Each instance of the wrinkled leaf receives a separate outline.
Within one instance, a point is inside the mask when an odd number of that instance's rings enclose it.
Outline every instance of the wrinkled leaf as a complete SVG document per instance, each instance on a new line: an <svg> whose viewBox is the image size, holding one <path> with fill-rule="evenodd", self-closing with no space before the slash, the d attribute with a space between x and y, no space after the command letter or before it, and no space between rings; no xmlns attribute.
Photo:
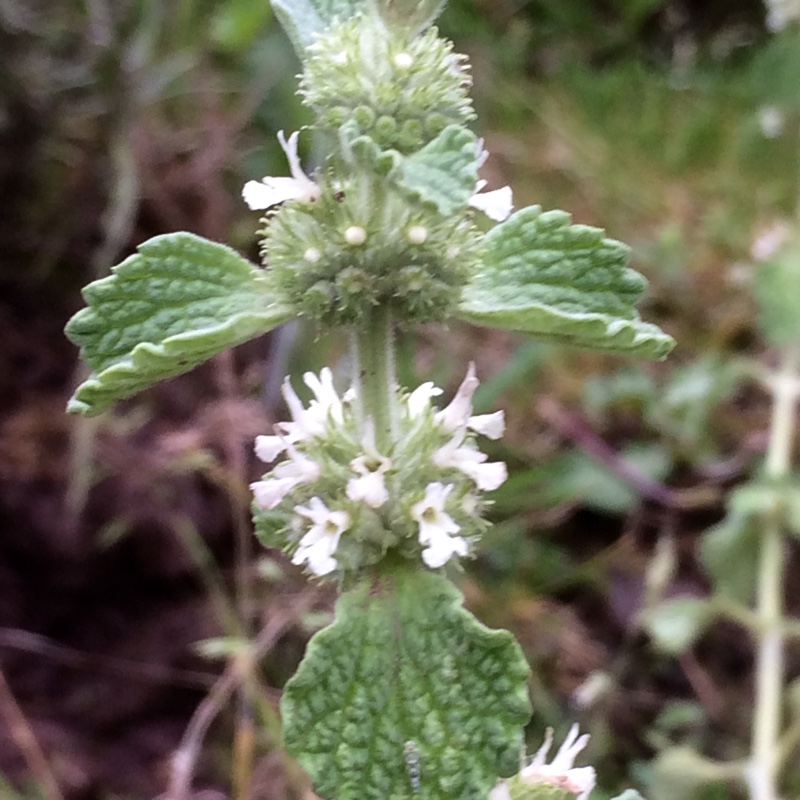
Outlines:
<svg viewBox="0 0 800 800"><path fill-rule="evenodd" d="M674 341L655 326L641 321L634 307L646 285L644 278L629 267L629 247L619 242L605 237L601 229L571 223L570 215L562 211L543 212L538 205L517 212L489 232L484 239L484 267L464 291L458 316L476 324L507 329L575 346L629 353L654 358L664 358L674 345Z"/></svg>
<svg viewBox="0 0 800 800"><path fill-rule="evenodd" d="M340 800L369 800L427 798L431 800L485 800L499 775L507 776L518 771L523 726L530 714L527 686L528 666L509 632L487 629L461 607L461 594L445 579L428 572L399 572L346 592L337 603L335 623L312 638L301 666L287 685L282 700L285 744L311 775L317 795Z"/></svg>
<svg viewBox="0 0 800 800"><path fill-rule="evenodd" d="M476 156L477 141L472 133L460 126L452 125L446 128L423 148L403 161L399 183L412 194L424 202L432 204L443 215L451 215L466 207L469 200L475 190L478 178Z"/></svg>
<svg viewBox="0 0 800 800"><path fill-rule="evenodd" d="M92 283L83 290L88 306L75 314L66 327L66 335L81 348L81 355L94 372L78 389L68 405L68 412L91 415L166 378L185 372L221 351L270 330L293 316L291 309L273 302L264 271L257 269L231 249L189 233L182 232L155 237L140 245L137 252L112 269L112 275Z"/></svg>
<svg viewBox="0 0 800 800"><path fill-rule="evenodd" d="M667 600L646 611L643 621L646 628L660 649L669 654L679 654L691 647L709 623L714 615L714 608L706 601L698 598L686 597L680 597Z"/></svg>

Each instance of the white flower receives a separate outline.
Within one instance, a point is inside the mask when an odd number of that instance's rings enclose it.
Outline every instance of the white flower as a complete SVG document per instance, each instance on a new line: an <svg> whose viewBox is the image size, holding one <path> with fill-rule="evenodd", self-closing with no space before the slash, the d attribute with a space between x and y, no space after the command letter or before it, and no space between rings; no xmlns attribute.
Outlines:
<svg viewBox="0 0 800 800"><path fill-rule="evenodd" d="M465 426L478 433L493 439L499 439L504 433L504 411L499 411L492 414L472 416L472 398L479 384L475 371L475 365L471 361L466 375L450 404L435 415L435 421L445 432L452 433Z"/></svg>
<svg viewBox="0 0 800 800"><path fill-rule="evenodd" d="M414 419L420 416L431 405L431 398L442 394L442 389L438 388L431 382L425 382L415 389L409 396L407 400L409 417Z"/></svg>
<svg viewBox="0 0 800 800"><path fill-rule="evenodd" d="M470 206L483 212L491 219L499 222L505 220L510 214L513 208L513 196L511 188L506 186L500 189L481 193L481 190L487 185L487 180L479 180L472 196L468 202ZM483 148L484 139L480 139L477 143L476 150L477 168L481 168L488 158L488 151Z"/></svg>
<svg viewBox="0 0 800 800"><path fill-rule="evenodd" d="M419 523L419 542L427 546L422 553L423 560L431 568L441 567L455 554L463 556L467 554L467 543L463 537L451 535L460 532L460 527L444 510L446 500L453 486L435 482L427 485L425 497L411 508L411 517Z"/></svg>
<svg viewBox="0 0 800 800"><path fill-rule="evenodd" d="M376 454L369 454L356 457L350 463L350 468L360 476L348 481L346 490L348 498L356 502L362 501L372 508L379 508L388 500L389 496L385 483L384 474L391 466L391 460Z"/></svg>
<svg viewBox="0 0 800 800"><path fill-rule="evenodd" d="M330 368L326 367L321 370L319 377L310 372L306 372L303 377L306 384L313 392L314 398L309 404L308 408L304 408L287 377L284 381L282 390L293 421L279 423L277 427L292 441L305 441L321 435L325 432L329 417L340 423L344 420L342 402L333 385L333 376Z"/></svg>
<svg viewBox="0 0 800 800"><path fill-rule="evenodd" d="M336 568L337 562L333 555L337 548L341 534L350 527L350 516L344 511L331 511L319 497L312 497L308 507L296 506L294 510L298 514L312 521L312 526L300 541L299 546L292 559L292 563L297 564L307 563L309 570L316 575L321 576L329 573Z"/></svg>
<svg viewBox="0 0 800 800"><path fill-rule="evenodd" d="M263 462L267 464L274 462L277 458L286 448L286 437L278 435L258 435L255 440L255 452L257 457Z"/></svg>
<svg viewBox="0 0 800 800"><path fill-rule="evenodd" d="M522 769L518 778L524 783L532 784L541 783L555 785L577 796L578 800L586 800L595 786L596 776L594 767L574 767L573 764L576 756L586 745L589 739L588 733L578 737L579 728L575 723L571 728L564 742L550 764L546 764L546 758L552 744L553 729L547 729L544 743L528 766Z"/></svg>
<svg viewBox="0 0 800 800"><path fill-rule="evenodd" d="M507 469L504 462L494 462L486 463L487 455L471 445L463 445L466 429L466 425L458 431L448 443L438 449L433 453L432 460L436 466L444 469L453 468L460 470L474 481L478 488L484 491L492 491L498 488L507 478Z"/></svg>
<svg viewBox="0 0 800 800"><path fill-rule="evenodd" d="M258 505L265 509L273 509L280 503L287 494L300 484L312 483L319 479L321 472L321 468L319 464L296 450L289 442L285 446L291 460L279 464L272 472L270 477L250 485ZM268 439L274 437L262 437Z"/></svg>
<svg viewBox="0 0 800 800"><path fill-rule="evenodd" d="M292 133L287 143L283 131L279 131L278 138L289 163L291 177L265 177L260 181L248 181L243 188L242 197L251 210L263 210L290 200L314 201L320 196L320 189L302 170L297 151L298 132Z"/></svg>
<svg viewBox="0 0 800 800"><path fill-rule="evenodd" d="M334 389L332 371L326 367L321 370L319 377L310 372L304 373L304 381L314 394L314 398L306 409L291 385L288 376L284 379L282 391L293 421L278 422L275 428L279 433L275 435L260 435L255 438L255 451L258 458L265 463L271 463L292 444L309 440L324 434L329 417L339 423L343 422L343 410L342 401Z"/></svg>
<svg viewBox="0 0 800 800"><path fill-rule="evenodd" d="M486 192L480 192L488 181L478 180L475 191L468 202L468 205L481 211L494 221L501 222L508 218L513 209L513 194L510 186L506 186L499 189Z"/></svg>
<svg viewBox="0 0 800 800"><path fill-rule="evenodd" d="M343 410L342 403L333 385L333 376L330 368L326 367L321 370L319 377L310 372L304 373L304 381L314 394L315 399L311 401L305 415L305 422L307 427L316 427L321 434L327 422L329 416L339 423L343 423Z"/></svg>

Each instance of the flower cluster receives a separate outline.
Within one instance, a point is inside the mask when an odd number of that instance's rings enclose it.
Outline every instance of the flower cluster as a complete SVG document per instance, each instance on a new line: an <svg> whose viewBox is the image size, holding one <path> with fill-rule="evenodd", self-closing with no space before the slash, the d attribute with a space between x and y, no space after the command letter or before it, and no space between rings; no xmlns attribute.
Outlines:
<svg viewBox="0 0 800 800"><path fill-rule="evenodd" d="M354 573L395 553L409 560L421 559L430 569L442 567L455 556L466 557L486 525L480 516L485 504L481 493L497 489L508 476L504 462L490 462L474 443L476 433L497 440L504 431L503 413L472 415L472 398L478 385L473 364L450 403L439 411L431 401L443 392L429 382L410 393L395 393L397 432L379 452L371 418L361 419L353 390L340 397L333 385L333 375L327 367L318 376L307 372L303 378L314 397L305 407L287 378L282 389L292 420L276 424L274 434L256 437L257 456L267 464L283 458L263 479L252 484L257 532L267 546L288 546L295 564L304 564L315 575Z"/></svg>
<svg viewBox="0 0 800 800"><path fill-rule="evenodd" d="M595 786L596 776L594 766L574 767L575 756L588 744L589 734L580 735L578 725L574 724L553 760L548 764L546 759L552 745L553 733L552 729L547 730L545 740L531 762L521 770L518 775L506 781L500 781L491 792L488 800L574 800L587 800Z"/></svg>

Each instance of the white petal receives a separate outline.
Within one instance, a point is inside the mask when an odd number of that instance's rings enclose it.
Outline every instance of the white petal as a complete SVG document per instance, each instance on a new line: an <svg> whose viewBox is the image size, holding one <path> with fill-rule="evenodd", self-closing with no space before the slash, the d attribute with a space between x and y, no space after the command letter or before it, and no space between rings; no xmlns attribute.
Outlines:
<svg viewBox="0 0 800 800"><path fill-rule="evenodd" d="M455 554L462 555L466 555L467 551L466 543L463 537L457 537L441 536L436 538L432 541L430 546L422 551L422 557L427 566L433 569L443 566Z"/></svg>
<svg viewBox="0 0 800 800"><path fill-rule="evenodd" d="M285 450L287 445L284 437L275 435L258 435L255 440L255 452L258 458L263 462L268 464L271 463Z"/></svg>
<svg viewBox="0 0 800 800"><path fill-rule="evenodd" d="M477 193L473 194L468 203L471 207L478 209L491 219L499 222L507 219L513 209L513 196L511 188L508 185L499 189L487 192Z"/></svg>
<svg viewBox="0 0 800 800"><path fill-rule="evenodd" d="M337 562L335 558L316 548L310 551L308 555L308 566L311 572L318 576L322 576L330 573L336 568Z"/></svg>
<svg viewBox="0 0 800 800"><path fill-rule="evenodd" d="M571 784L581 792L576 800L587 800L594 788L596 783L596 773L594 767L588 766L587 767L573 768L567 773Z"/></svg>
<svg viewBox="0 0 800 800"><path fill-rule="evenodd" d="M318 187L310 181L299 181L294 178L286 177L271 177L267 176L260 181L249 180L242 189L242 196L245 202L251 210L264 210L289 200L308 200L315 199L319 192Z"/></svg>
<svg viewBox="0 0 800 800"><path fill-rule="evenodd" d="M298 452L290 443L288 449L290 457L289 461L281 462L272 472L275 478L292 478L298 483L312 483L319 479L321 472L321 467L319 463Z"/></svg>
<svg viewBox="0 0 800 800"><path fill-rule="evenodd" d="M319 497L313 496L309 502L309 506L296 506L294 509L295 512L310 519L314 525L319 525L323 523L331 512Z"/></svg>
<svg viewBox="0 0 800 800"><path fill-rule="evenodd" d="M414 419L420 416L431 404L431 398L442 394L442 389L438 388L431 382L425 382L415 389L409 396L407 401L408 405L408 410L410 418Z"/></svg>
<svg viewBox="0 0 800 800"><path fill-rule="evenodd" d="M341 401L333 385L333 377L331 369L326 367L321 370L319 377L310 371L304 374L304 381L314 394L316 399L315 413L322 417L326 423L329 414L339 423L343 422L343 417Z"/></svg>
<svg viewBox="0 0 800 800"><path fill-rule="evenodd" d="M490 792L488 800L511 800L511 797L507 782L502 780L496 784Z"/></svg>
<svg viewBox="0 0 800 800"><path fill-rule="evenodd" d="M472 461L466 461L457 467L474 481L477 487L483 491L493 491L506 481L508 474L507 468L504 462L479 463Z"/></svg>
<svg viewBox="0 0 800 800"><path fill-rule="evenodd" d="M479 384L475 371L475 365L471 361L466 375L450 404L435 415L435 421L445 432L453 432L466 425L471 414L472 408L472 398Z"/></svg>
<svg viewBox="0 0 800 800"><path fill-rule="evenodd" d="M357 503L362 501L372 508L379 508L387 501L389 497L383 476L380 472L369 472L359 477L350 479L347 484L347 497Z"/></svg>
<svg viewBox="0 0 800 800"><path fill-rule="evenodd" d="M283 499L299 482L294 478L289 477L268 479L252 483L250 487L253 492L256 501L259 506L265 509L274 509Z"/></svg>
<svg viewBox="0 0 800 800"><path fill-rule="evenodd" d="M547 727L545 734L545 738L543 743L528 766L522 769L519 777L524 778L532 774L546 763L546 758L552 744L553 736L553 728Z"/></svg>
<svg viewBox="0 0 800 800"><path fill-rule="evenodd" d="M493 440L501 438L504 434L505 428L504 412L501 410L490 414L471 416L467 421L467 426L472 430Z"/></svg>
<svg viewBox="0 0 800 800"><path fill-rule="evenodd" d="M291 174L294 179L299 181L308 179L301 167L298 152L298 147L299 131L293 132L287 141L282 130L277 133L277 137L281 146L285 153L289 164Z"/></svg>
<svg viewBox="0 0 800 800"><path fill-rule="evenodd" d="M298 426L302 426L303 420L305 416L305 410L298 396L294 390L291 384L288 376L284 378L282 386L282 393L288 407L293 420Z"/></svg>
<svg viewBox="0 0 800 800"><path fill-rule="evenodd" d="M551 763L552 767L566 771L572 767L576 756L580 751L584 749L589 740L589 733L578 737L579 727L576 722L571 727L565 739Z"/></svg>

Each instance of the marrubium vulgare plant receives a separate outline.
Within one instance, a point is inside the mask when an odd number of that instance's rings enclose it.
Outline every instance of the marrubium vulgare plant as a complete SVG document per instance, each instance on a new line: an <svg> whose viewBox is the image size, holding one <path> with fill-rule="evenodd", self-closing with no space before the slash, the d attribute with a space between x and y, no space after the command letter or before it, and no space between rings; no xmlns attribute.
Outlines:
<svg viewBox="0 0 800 800"><path fill-rule="evenodd" d="M183 232L151 238L107 276L84 289L88 307L76 313L66 330L93 371L70 400L69 411L88 415L294 318L306 319L320 334L338 330L350 339L352 371L348 384L337 388L331 369L303 376L312 398L304 404L289 377L282 388L290 418L256 439L255 448L269 472L252 485L255 532L265 546L282 548L315 579L333 581L341 591L334 622L314 637L282 700L285 745L308 771L318 795L336 800L469 799L587 797L594 784L593 768L572 766L585 741L574 729L551 763L545 763L549 742L520 773L523 729L531 713L527 687L528 665L510 633L486 628L462 607L462 596L448 576L477 552L486 529L487 495L508 477L504 463L488 461L479 442L503 436L503 412L474 416L471 401L479 382L472 365L449 403L438 403L442 391L431 383L402 388L395 377L394 330L459 319L572 345L662 359L674 345L669 336L639 318L634 306L646 283L629 265L629 249L594 227L572 224L568 213L532 207L513 212L510 187L487 191L479 173L488 153L474 132L468 63L431 26L444 3L430 0L274 0L273 6L304 63L299 92L316 119L309 129L278 137L287 157L289 174L249 181L242 195L251 209L265 211L261 226L263 265L254 266L223 245ZM298 141L315 135L326 157L313 173L301 165Z"/></svg>

